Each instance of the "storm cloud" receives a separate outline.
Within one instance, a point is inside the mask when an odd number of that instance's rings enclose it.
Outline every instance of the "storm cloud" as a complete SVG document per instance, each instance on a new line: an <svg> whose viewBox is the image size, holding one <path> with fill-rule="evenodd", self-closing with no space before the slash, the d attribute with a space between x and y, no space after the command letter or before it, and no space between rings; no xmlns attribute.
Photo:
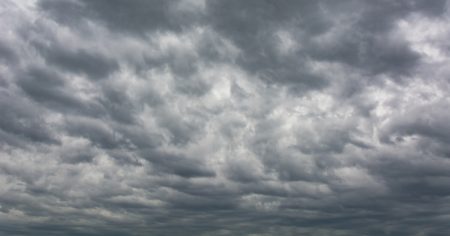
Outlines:
<svg viewBox="0 0 450 236"><path fill-rule="evenodd" d="M0 145L0 235L199 235L208 236L231 235L450 235L450 229L450 93L450 16L448 0L355 1L307 0L293 1L239 0L130 0L31 0L19 1L7 0L0 3Z"/></svg>

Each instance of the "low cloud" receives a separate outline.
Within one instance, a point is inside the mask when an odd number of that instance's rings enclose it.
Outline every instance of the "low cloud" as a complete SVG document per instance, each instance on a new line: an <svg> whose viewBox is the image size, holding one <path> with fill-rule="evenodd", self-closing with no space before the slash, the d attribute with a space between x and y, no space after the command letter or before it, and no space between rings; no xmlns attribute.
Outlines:
<svg viewBox="0 0 450 236"><path fill-rule="evenodd" d="M394 2L380 1L214 1L191 0L169 1L63 1L45 0L16 2L8 0L0 4L0 47L0 223L0 235L359 235L448 235L450 150L449 101L448 39L450 35L448 1L407 0Z"/></svg>

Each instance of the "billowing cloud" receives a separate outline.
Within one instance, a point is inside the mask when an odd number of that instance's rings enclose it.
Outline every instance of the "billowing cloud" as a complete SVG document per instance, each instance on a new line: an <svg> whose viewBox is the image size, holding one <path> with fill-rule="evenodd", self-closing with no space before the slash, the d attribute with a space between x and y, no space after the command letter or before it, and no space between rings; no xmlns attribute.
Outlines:
<svg viewBox="0 0 450 236"><path fill-rule="evenodd" d="M450 206L450 124L449 42L450 35L448 2L444 0L358 1L255 1L217 1L189 0L163 1L7 0L0 3L0 147L0 235L341 235L449 235Z"/></svg>

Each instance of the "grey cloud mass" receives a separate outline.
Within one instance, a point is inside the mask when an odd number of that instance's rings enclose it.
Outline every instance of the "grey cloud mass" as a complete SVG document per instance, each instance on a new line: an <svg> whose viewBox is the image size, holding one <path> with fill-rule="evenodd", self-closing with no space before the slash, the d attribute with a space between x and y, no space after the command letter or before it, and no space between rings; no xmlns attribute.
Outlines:
<svg viewBox="0 0 450 236"><path fill-rule="evenodd" d="M5 0L0 3L0 186L0 235L200 235L204 236L327 235L409 235L450 236L450 78L450 20L449 3L445 0L360 0L301 0L297 1L235 0L27 0L21 1Z"/></svg>

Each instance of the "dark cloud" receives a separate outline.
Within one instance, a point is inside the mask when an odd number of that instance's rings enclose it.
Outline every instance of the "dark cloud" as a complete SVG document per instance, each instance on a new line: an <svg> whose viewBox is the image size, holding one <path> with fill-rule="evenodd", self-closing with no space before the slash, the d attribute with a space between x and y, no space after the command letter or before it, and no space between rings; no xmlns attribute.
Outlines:
<svg viewBox="0 0 450 236"><path fill-rule="evenodd" d="M53 104L63 103L64 105L77 106L79 101L65 89L65 80L59 77L59 75L56 71L48 70L45 68L31 68L20 76L18 83L21 89L35 101L39 102L48 103L55 103Z"/></svg>
<svg viewBox="0 0 450 236"><path fill-rule="evenodd" d="M135 123L136 119L134 116L137 111L136 106L131 99L118 88L113 87L108 85L107 81L106 84L103 88L103 96L99 98L99 103L103 105L103 106L107 111L109 116L113 119L118 122L129 123Z"/></svg>
<svg viewBox="0 0 450 236"><path fill-rule="evenodd" d="M422 8L406 7L410 5L416 5L420 3L411 3L392 4L385 2L378 4L343 2L341 6L325 1L282 1L278 2L266 1L231 2L209 1L208 8L213 25L223 36L231 39L243 52L239 59L240 64L246 69L253 72L270 81L283 83L287 82L303 90L322 88L327 86L327 81L307 66L311 58L316 60L343 63L369 74L391 73L402 74L410 72L418 63L419 55L411 50L406 42L399 38L390 36L392 26L397 19L415 11L421 12ZM280 54L279 47L287 47L287 52ZM349 17L353 13L356 17Z"/></svg>
<svg viewBox="0 0 450 236"><path fill-rule="evenodd" d="M153 0L149 1L135 0L125 3L121 1L104 1L102 0L93 2L91 1L71 1L63 2L51 0L39 1L40 8L49 13L51 17L64 24L73 25L78 22L83 21L88 19L98 21L112 30L116 30L123 31L128 33L143 34L148 31L159 30L180 30L186 25L195 21L199 13L195 12L183 11L183 9L177 9L177 2L171 2L160 0Z"/></svg>
<svg viewBox="0 0 450 236"><path fill-rule="evenodd" d="M0 41L0 59L2 62L3 63L8 64L16 62L18 59L18 58L13 49L9 47L9 45L5 42Z"/></svg>
<svg viewBox="0 0 450 236"><path fill-rule="evenodd" d="M327 82L321 77L314 75L306 65L308 62L308 56L303 54L300 49L288 49L288 55L280 55L277 45L285 43L277 37L278 30L294 30L295 34L299 33L303 29L302 25L306 26L305 30L314 35L326 30L330 25L319 11L320 5L319 1L306 1L293 3L296 7L285 1L278 2L262 1L248 1L244 3L237 1L230 1L226 2L216 1L209 1L207 7L212 26L216 30L223 36L230 39L234 43L242 50L242 54L238 58L238 63L247 70L260 76L265 80L276 83L289 83L296 88L304 90L320 88L326 86ZM296 37L293 41L297 41Z"/></svg>
<svg viewBox="0 0 450 236"><path fill-rule="evenodd" d="M392 120L387 125L381 140L392 141L397 141L402 142L405 138L414 136L417 138L431 138L438 142L446 143L450 141L450 134L449 136L450 127L445 121L449 119L449 115L446 111L446 107L449 105L447 101L438 101L424 106L418 106L408 110L396 117L392 117Z"/></svg>
<svg viewBox="0 0 450 236"><path fill-rule="evenodd" d="M0 235L366 235L448 235L450 166L448 94L448 39L450 35L448 5L446 0L362 1L303 0L299 1L205 1L201 0L151 1L136 0L126 1L45 0L16 2L8 0L0 5L0 65Z"/></svg>
<svg viewBox="0 0 450 236"><path fill-rule="evenodd" d="M72 51L70 48L63 48L59 45L53 45L51 44L46 46L37 44L37 48L41 53L41 55L45 57L47 64L58 67L62 70L69 71L76 73L82 73L86 75L91 79L97 80L102 79L106 77L115 70L116 70L118 66L116 62L111 59L102 57L101 55L96 55L80 49Z"/></svg>
<svg viewBox="0 0 450 236"><path fill-rule="evenodd" d="M190 158L186 156L167 153L156 151L152 151L144 149L142 154L141 154L143 158L150 161L155 171L164 173L173 174L183 177L189 178L194 177L211 177L216 176L214 172L206 167L202 166L204 164L198 160L194 158Z"/></svg>
<svg viewBox="0 0 450 236"><path fill-rule="evenodd" d="M121 144L121 140L116 136L116 132L107 125L99 120L87 119L81 119L71 118L66 122L67 128L67 132L72 135L85 138L89 140L94 144L104 148L115 148Z"/></svg>
<svg viewBox="0 0 450 236"><path fill-rule="evenodd" d="M0 94L1 99L0 104L1 110L5 113L1 116L0 125L2 140L1 138L2 144L18 145L26 148L26 139L33 142L52 143L58 143L57 137L51 131L51 127L43 118L40 113L40 111L27 101L15 95L5 91L1 91Z"/></svg>

